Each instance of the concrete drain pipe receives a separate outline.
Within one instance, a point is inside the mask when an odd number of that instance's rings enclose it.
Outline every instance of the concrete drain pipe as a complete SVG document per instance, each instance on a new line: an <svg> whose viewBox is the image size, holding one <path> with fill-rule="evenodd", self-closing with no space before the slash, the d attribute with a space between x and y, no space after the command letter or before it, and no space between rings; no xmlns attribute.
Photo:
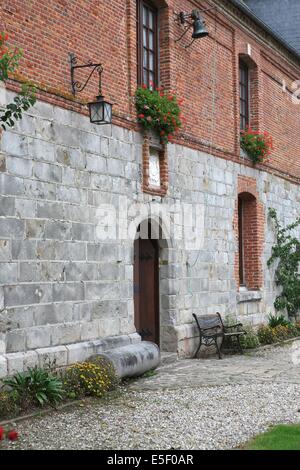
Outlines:
<svg viewBox="0 0 300 470"><path fill-rule="evenodd" d="M150 370L158 367L160 363L160 351L158 346L151 342L143 341L138 343L113 349L97 354L97 356L106 358L112 362L115 368L117 375L121 378L138 376Z"/></svg>

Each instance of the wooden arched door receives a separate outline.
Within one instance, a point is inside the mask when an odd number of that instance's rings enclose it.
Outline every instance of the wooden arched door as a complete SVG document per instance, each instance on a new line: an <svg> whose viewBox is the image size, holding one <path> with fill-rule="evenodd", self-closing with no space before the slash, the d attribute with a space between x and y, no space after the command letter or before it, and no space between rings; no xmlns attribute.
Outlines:
<svg viewBox="0 0 300 470"><path fill-rule="evenodd" d="M151 341L159 345L159 248L157 240L145 239L137 239L134 243L134 304L135 326L137 331L141 336L143 340Z"/></svg>

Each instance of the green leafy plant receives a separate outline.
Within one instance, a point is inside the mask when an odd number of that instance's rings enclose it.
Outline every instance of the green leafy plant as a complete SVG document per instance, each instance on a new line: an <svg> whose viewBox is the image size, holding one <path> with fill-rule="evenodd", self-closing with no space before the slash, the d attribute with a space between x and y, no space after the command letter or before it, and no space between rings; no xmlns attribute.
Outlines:
<svg viewBox="0 0 300 470"><path fill-rule="evenodd" d="M241 132L241 137L240 139L241 147L247 154L251 159L254 164L261 163L265 161L270 155L272 150L274 149L273 144L273 140L268 132L261 133L253 130L249 127L245 129L247 130Z"/></svg>
<svg viewBox="0 0 300 470"><path fill-rule="evenodd" d="M291 322L283 315L271 315L271 313L268 317L268 325L272 328L279 326L290 326L291 324Z"/></svg>
<svg viewBox="0 0 300 470"><path fill-rule="evenodd" d="M138 87L136 91L135 98L136 109L138 114L138 121L145 130L153 130L159 135L162 142L165 143L172 141L175 134L182 125L182 117L180 109L181 101L178 101L174 93L164 91L163 88L150 89L143 85L142 87Z"/></svg>
<svg viewBox="0 0 300 470"><path fill-rule="evenodd" d="M23 84L21 92L14 99L12 103L7 104L0 116L0 122L3 129L5 130L9 127L13 127L16 121L22 118L22 113L30 108L36 101L35 91L36 91L34 86L27 84ZM23 55L23 50L16 48L11 48L6 45L8 38L7 33L2 32L0 35L0 81L5 82L9 77L9 75L15 72Z"/></svg>
<svg viewBox="0 0 300 470"><path fill-rule="evenodd" d="M17 373L11 377L3 379L3 384L7 386L19 396L19 400L22 402L34 403L43 406L47 403L55 404L62 400L64 396L63 384L59 379L46 370L38 367L30 368L25 372Z"/></svg>
<svg viewBox="0 0 300 470"><path fill-rule="evenodd" d="M101 397L111 389L112 383L106 370L100 366L89 362L84 363L77 363L71 366L66 370L63 382L67 395L73 398L80 398L86 396L92 396Z"/></svg>
<svg viewBox="0 0 300 470"><path fill-rule="evenodd" d="M245 349L254 349L260 346L260 344L258 336L256 330L251 326L253 325L245 325L244 324L243 329L246 333L246 334L241 336L240 340L241 346Z"/></svg>
<svg viewBox="0 0 300 470"><path fill-rule="evenodd" d="M276 210L269 208L269 215L274 222L276 234L276 244L272 248L272 255L268 261L269 268L277 260L277 264L275 274L275 283L282 288L281 292L277 297L274 304L276 311L286 310L289 317L295 317L300 309L300 275L299 271L300 255L300 240L293 234L293 230L300 226L300 217L293 223L286 227L282 227L279 222Z"/></svg>
<svg viewBox="0 0 300 470"><path fill-rule="evenodd" d="M3 390L1 391L0 392L0 418L2 419L8 417L14 416L18 414L20 410L19 397L18 393L10 391Z"/></svg>

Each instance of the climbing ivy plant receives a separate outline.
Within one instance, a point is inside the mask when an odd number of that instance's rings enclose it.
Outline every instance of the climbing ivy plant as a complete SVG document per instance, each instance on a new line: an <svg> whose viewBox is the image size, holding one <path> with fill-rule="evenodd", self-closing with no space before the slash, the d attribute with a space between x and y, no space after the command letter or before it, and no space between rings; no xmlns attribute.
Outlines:
<svg viewBox="0 0 300 470"><path fill-rule="evenodd" d="M21 92L14 98L13 102L6 105L0 114L0 122L1 126L5 131L9 125L9 127L13 127L16 120L22 119L22 113L30 108L36 101L34 86L27 84L23 84ZM8 47L6 43L8 37L7 33L0 32L0 81L4 82L8 79L10 74L14 73L19 65L19 61L23 54L21 49Z"/></svg>
<svg viewBox="0 0 300 470"><path fill-rule="evenodd" d="M300 240L293 235L293 230L300 225L300 217L293 223L285 227L281 226L275 209L269 208L269 215L274 222L276 234L276 243L272 249L272 255L268 261L269 268L275 261L278 261L275 273L275 279L276 285L281 286L282 290L275 300L274 306L277 311L287 310L289 317L294 317L300 309L300 274L299 270L300 264Z"/></svg>

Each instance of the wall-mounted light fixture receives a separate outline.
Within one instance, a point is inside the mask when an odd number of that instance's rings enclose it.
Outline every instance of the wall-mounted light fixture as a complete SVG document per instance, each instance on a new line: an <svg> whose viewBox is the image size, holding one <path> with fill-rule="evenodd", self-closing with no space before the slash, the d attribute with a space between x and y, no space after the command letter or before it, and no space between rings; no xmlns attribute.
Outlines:
<svg viewBox="0 0 300 470"><path fill-rule="evenodd" d="M84 90L91 78L95 71L97 72L99 77L99 87L98 96L96 97L96 101L88 103L90 118L90 122L98 125L105 124L110 124L112 120L112 104L106 101L105 100L102 94L102 76L103 68L102 64L98 63L94 63L90 61L86 64L81 65L77 65L77 58L73 53L69 53L69 57L71 77L71 84L72 92L74 96L78 93ZM84 68L90 68L92 69L84 84L82 84L75 79L75 70Z"/></svg>
<svg viewBox="0 0 300 470"><path fill-rule="evenodd" d="M175 13L175 22L180 25L186 25L184 30L180 37L175 40L176 43L181 40L187 33L191 28L193 29L192 36L192 41L185 47L187 48L191 46L196 39L200 39L205 37L209 35L205 22L199 13L215 9L217 8L215 7L210 8L203 10L194 10L190 13L181 12L179 13Z"/></svg>

